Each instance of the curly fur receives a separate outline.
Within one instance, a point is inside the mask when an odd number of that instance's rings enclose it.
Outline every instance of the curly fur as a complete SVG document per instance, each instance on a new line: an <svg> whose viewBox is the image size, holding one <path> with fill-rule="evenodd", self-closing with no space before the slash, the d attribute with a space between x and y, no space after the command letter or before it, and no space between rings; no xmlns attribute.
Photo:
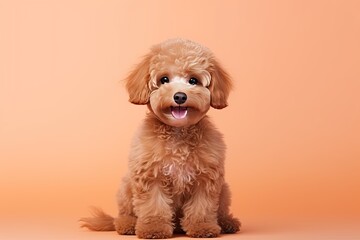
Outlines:
<svg viewBox="0 0 360 240"><path fill-rule="evenodd" d="M95 210L93 218L82 218L83 226L96 231L116 230L120 234L135 234L140 238L170 238L174 232L184 232L191 237L216 237L221 233L233 233L239 231L240 222L229 213L230 197L230 191L224 180L224 163L226 147L221 134L210 121L206 114L210 107L220 109L227 106L227 100L231 87L231 81L228 75L208 49L189 40L173 39L154 46L151 50L128 76L126 86L129 93L129 101L135 104L147 104L149 111L132 144L129 159L129 171L123 179L117 196L119 211L117 218L113 218L99 210ZM171 113L173 107L186 108L185 117L180 118ZM175 103L175 94L180 92L186 94L187 98L184 103ZM170 79L168 83L162 84L160 80L165 76ZM189 84L190 77L198 80L198 84Z"/></svg>

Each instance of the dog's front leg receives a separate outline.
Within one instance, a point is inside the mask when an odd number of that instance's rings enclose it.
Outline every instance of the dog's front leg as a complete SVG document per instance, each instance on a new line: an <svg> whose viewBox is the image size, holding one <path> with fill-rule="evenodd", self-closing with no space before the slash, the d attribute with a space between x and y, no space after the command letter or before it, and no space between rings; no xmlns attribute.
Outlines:
<svg viewBox="0 0 360 240"><path fill-rule="evenodd" d="M202 238L217 237L220 233L221 229L217 221L217 215L219 200L220 189L219 188L219 183L209 183L209 182L195 187L193 193L191 197L185 204L183 208L184 216L181 223L184 230L188 236L193 237Z"/></svg>
<svg viewBox="0 0 360 240"><path fill-rule="evenodd" d="M134 190L135 190L134 197L134 209L138 218L137 223L135 229L136 235L140 238L154 239L155 238L168 238L172 236L173 232L173 225L172 221L173 215L173 210L171 206L172 202L171 198L167 195L164 188L160 182L154 181L150 183L148 182L145 184L144 182L138 183Z"/></svg>

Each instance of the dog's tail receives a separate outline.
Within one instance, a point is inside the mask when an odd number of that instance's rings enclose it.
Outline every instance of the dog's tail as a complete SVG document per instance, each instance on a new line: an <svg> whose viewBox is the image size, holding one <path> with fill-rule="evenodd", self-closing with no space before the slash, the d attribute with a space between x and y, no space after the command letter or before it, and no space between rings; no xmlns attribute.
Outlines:
<svg viewBox="0 0 360 240"><path fill-rule="evenodd" d="M93 231L115 231L114 218L111 216L105 213L100 209L95 207L91 207L91 209L92 217L82 218L78 221L82 222L81 226Z"/></svg>

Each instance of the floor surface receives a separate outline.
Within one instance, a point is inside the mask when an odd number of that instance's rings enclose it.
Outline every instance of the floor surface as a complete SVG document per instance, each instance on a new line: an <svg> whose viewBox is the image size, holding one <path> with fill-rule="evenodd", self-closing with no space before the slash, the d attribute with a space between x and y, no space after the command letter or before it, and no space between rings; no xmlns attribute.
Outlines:
<svg viewBox="0 0 360 240"><path fill-rule="evenodd" d="M267 223L247 222L244 226L240 233L226 235L222 235L218 238L224 239L259 240L280 240L285 239L289 240L306 239L326 239L341 240L360 239L360 225L355 222L330 223L328 222L299 222L295 224L294 222L278 221L279 222ZM7 220L1 218L0 225L0 239L4 240L23 239L38 239L36 240L50 239L54 240L61 239L72 240L70 239L105 240L130 239L137 239L136 236L120 236L115 232L92 232L85 229L80 229L76 219L30 219L14 219ZM191 239L184 235L175 235L172 239Z"/></svg>

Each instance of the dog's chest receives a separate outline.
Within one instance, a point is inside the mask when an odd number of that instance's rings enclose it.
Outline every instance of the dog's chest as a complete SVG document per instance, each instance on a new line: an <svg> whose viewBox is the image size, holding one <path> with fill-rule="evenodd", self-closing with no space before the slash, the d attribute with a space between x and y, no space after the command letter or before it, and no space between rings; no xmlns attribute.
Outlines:
<svg viewBox="0 0 360 240"><path fill-rule="evenodd" d="M169 141L165 146L166 153L164 158L162 162L161 169L162 174L175 191L183 191L193 184L196 179L197 174L196 167L196 154L192 146L183 142Z"/></svg>
<svg viewBox="0 0 360 240"><path fill-rule="evenodd" d="M193 180L195 180L196 176L195 172L194 167L189 164L180 164L177 162L166 161L162 166L162 173L164 176L178 184L183 185L192 183Z"/></svg>

